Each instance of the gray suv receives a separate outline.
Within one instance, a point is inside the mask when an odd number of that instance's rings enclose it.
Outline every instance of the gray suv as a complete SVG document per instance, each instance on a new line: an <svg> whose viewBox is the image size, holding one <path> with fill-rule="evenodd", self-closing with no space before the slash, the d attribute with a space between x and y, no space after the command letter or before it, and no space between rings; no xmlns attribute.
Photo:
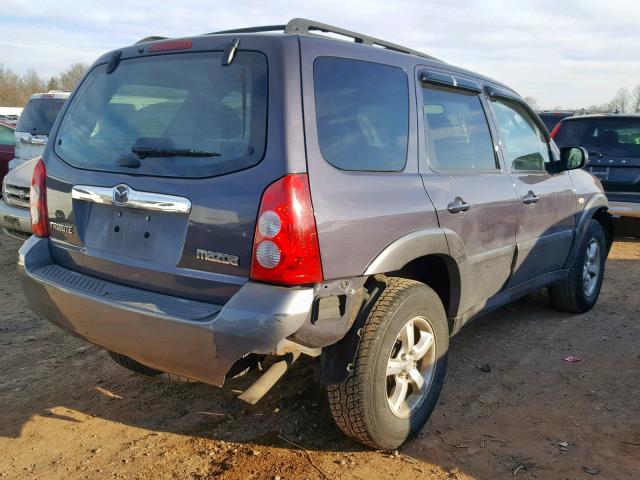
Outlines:
<svg viewBox="0 0 640 480"><path fill-rule="evenodd" d="M264 372L239 398L255 404L301 354L316 358L316 379L326 385L330 409L339 427L349 436L374 448L395 448L420 431L433 410L444 380L450 337L473 318L541 288L549 288L552 303L562 310L579 313L592 309L599 295L614 225L599 181L581 168L588 154L580 148L557 149L539 118L515 92L503 84L401 46L317 22L295 18L286 25L225 31L189 38L143 42L104 55L95 62L56 121L42 161L35 168L30 197L33 235L20 250L19 265L27 298L35 311L69 332L103 348L120 364L145 375L192 379L217 386L262 364ZM355 42L324 36L329 31Z"/></svg>

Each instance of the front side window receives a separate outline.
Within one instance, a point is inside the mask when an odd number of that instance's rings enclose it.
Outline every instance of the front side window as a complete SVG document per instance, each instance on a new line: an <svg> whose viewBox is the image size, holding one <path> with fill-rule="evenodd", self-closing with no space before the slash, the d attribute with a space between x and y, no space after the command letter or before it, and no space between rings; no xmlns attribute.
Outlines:
<svg viewBox="0 0 640 480"><path fill-rule="evenodd" d="M408 84L405 72L399 68L370 62L332 57L318 57L314 63L314 78L317 132L321 154L331 165L344 170L369 171L403 171L407 156L409 113Z"/></svg>
<svg viewBox="0 0 640 480"><path fill-rule="evenodd" d="M222 66L222 52L174 54L124 60L113 73L107 74L105 65L97 66L84 81L63 118L55 143L56 153L69 164L78 168L143 175L196 178L215 176L250 167L260 161L265 150L267 126L267 63L264 55L256 52L238 52L232 65Z"/></svg>
<svg viewBox="0 0 640 480"><path fill-rule="evenodd" d="M489 171L498 169L493 144L487 120L478 94L445 87L428 86L423 88L423 111L425 120L426 134L427 141L431 142L433 154L430 160L431 166L436 170L469 171Z"/></svg>
<svg viewBox="0 0 640 480"><path fill-rule="evenodd" d="M514 171L545 171L545 163L550 161L549 145L543 132L526 109L517 103L502 99L493 99L492 102L501 136L503 151L507 162Z"/></svg>

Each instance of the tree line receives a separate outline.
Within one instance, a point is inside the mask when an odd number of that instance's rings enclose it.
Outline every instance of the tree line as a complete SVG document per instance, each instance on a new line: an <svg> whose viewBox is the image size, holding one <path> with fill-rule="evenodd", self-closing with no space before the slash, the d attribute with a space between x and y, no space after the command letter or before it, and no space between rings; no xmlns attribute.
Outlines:
<svg viewBox="0 0 640 480"><path fill-rule="evenodd" d="M632 89L625 87L620 88L616 93L614 97L605 107L608 107L610 111L617 111L621 113L640 113L640 83Z"/></svg>
<svg viewBox="0 0 640 480"><path fill-rule="evenodd" d="M65 70L58 74L47 79L43 78L34 70L30 69L21 75L0 64L0 106L13 107L23 107L26 103L32 94L46 92L52 90L71 91L87 70L88 65L81 63L74 63Z"/></svg>
<svg viewBox="0 0 640 480"><path fill-rule="evenodd" d="M626 87L619 88L613 98L608 102L601 104L594 104L586 107L576 108L566 108L561 106L557 106L550 110L583 110L596 113L640 113L640 83L631 89ZM534 109L540 110L538 100L534 97L528 96L523 99Z"/></svg>

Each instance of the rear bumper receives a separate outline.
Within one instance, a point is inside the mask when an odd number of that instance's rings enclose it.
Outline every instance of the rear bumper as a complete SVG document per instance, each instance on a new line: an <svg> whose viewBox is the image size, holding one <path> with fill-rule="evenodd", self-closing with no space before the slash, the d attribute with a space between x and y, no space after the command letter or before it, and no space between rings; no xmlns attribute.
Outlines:
<svg viewBox="0 0 640 480"><path fill-rule="evenodd" d="M31 235L31 226L30 213L28 209L15 207L7 204L4 200L0 200L0 225L7 234L13 237L19 238L24 240L25 236Z"/></svg>
<svg viewBox="0 0 640 480"><path fill-rule="evenodd" d="M609 201L609 211L614 214L621 217L629 217L640 218L640 202L631 202Z"/></svg>
<svg viewBox="0 0 640 480"><path fill-rule="evenodd" d="M49 241L32 236L20 249L18 267L27 299L33 310L61 328L100 347L126 355L147 366L215 385L223 385L226 374L235 362L249 353L269 354L274 352L281 341L295 332L304 324L310 314L314 293L313 288L287 288L247 282L225 305L216 305L177 298L115 284L65 269L53 263L49 251Z"/></svg>

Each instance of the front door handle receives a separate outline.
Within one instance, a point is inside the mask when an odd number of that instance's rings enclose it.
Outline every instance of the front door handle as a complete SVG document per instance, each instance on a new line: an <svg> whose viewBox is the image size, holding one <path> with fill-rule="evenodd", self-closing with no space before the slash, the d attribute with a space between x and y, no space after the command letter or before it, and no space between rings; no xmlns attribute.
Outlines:
<svg viewBox="0 0 640 480"><path fill-rule="evenodd" d="M470 209L471 205L467 203L460 197L456 197L454 201L448 204L447 208L449 212L454 214L457 213L464 212Z"/></svg>
<svg viewBox="0 0 640 480"><path fill-rule="evenodd" d="M522 196L522 202L525 204L534 204L538 202L540 197L536 195L533 191L529 191L523 198Z"/></svg>

